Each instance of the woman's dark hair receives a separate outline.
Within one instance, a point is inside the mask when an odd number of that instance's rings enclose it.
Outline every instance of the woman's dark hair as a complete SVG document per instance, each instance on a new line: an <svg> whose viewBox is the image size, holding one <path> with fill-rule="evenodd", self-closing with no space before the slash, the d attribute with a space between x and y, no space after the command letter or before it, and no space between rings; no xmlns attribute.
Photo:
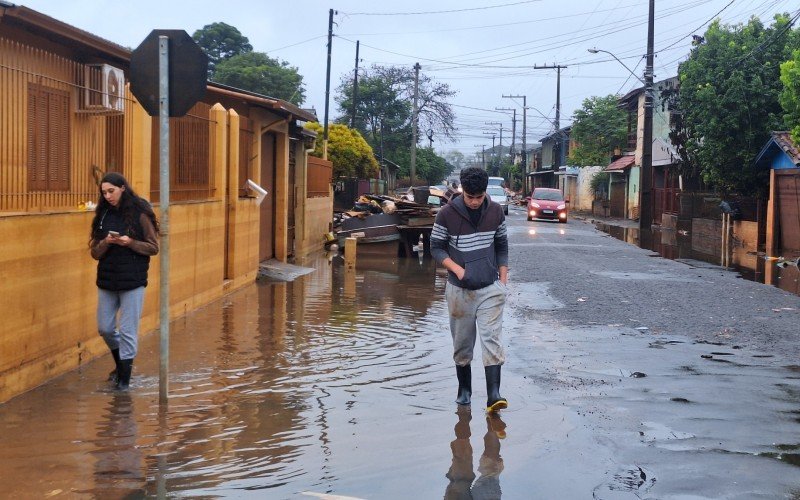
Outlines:
<svg viewBox="0 0 800 500"><path fill-rule="evenodd" d="M144 237L140 234L135 234L136 222L135 218L141 213L147 215L153 224L158 233L159 227L157 219L151 205L144 199L138 196L121 173L109 172L104 175L98 184L99 197L91 227L90 239L97 239L102 237L99 233L99 225L103 216L107 211L117 209L122 214L128 230L138 238ZM103 183L109 183L119 188L123 188L118 206L114 207L108 203L101 191Z"/></svg>
<svg viewBox="0 0 800 500"><path fill-rule="evenodd" d="M477 167L470 167L462 170L460 176L461 185L464 192L474 195L480 194L486 191L488 184L488 174L484 169Z"/></svg>

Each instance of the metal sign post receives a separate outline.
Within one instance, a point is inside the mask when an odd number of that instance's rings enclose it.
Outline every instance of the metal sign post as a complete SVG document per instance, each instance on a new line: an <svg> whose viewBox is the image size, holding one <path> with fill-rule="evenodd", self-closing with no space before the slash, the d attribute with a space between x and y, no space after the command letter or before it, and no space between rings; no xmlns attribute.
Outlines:
<svg viewBox="0 0 800 500"><path fill-rule="evenodd" d="M168 400L170 302L169 298L170 268L169 206L170 186L169 117L182 117L205 95L208 61L208 57L184 30L153 30L131 54L130 71L130 88L139 103L151 117L159 117L160 242L161 252L160 265L160 348L159 399L163 406Z"/></svg>
<svg viewBox="0 0 800 500"><path fill-rule="evenodd" d="M159 399L161 404L166 404L168 400L169 330L169 282L170 259L169 236L169 198L170 188L169 165L169 69L169 38L165 36L158 36L159 56L159 168L160 190L160 244L161 248L160 269L160 342Z"/></svg>

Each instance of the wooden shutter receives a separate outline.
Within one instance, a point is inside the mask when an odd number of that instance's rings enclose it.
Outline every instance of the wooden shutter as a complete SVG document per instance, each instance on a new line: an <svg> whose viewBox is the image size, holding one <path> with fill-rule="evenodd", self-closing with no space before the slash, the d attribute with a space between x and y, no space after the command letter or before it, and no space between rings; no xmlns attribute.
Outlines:
<svg viewBox="0 0 800 500"><path fill-rule="evenodd" d="M69 189L70 173L70 97L68 92L29 83L28 88L28 140L28 191L65 191Z"/></svg>

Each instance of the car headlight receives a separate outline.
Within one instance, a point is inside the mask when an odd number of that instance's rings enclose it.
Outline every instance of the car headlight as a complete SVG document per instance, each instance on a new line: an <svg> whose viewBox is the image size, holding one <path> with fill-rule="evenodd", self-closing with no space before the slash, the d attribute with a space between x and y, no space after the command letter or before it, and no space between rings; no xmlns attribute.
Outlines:
<svg viewBox="0 0 800 500"><path fill-rule="evenodd" d="M530 212L529 212L531 217L535 217L537 214L536 210L530 210Z"/></svg>
<svg viewBox="0 0 800 500"><path fill-rule="evenodd" d="M540 205L534 202L531 202L531 207L538 208L540 208Z"/></svg>
<svg viewBox="0 0 800 500"><path fill-rule="evenodd" d="M562 210L566 208L566 205L564 204L562 204L557 206L557 210Z"/></svg>

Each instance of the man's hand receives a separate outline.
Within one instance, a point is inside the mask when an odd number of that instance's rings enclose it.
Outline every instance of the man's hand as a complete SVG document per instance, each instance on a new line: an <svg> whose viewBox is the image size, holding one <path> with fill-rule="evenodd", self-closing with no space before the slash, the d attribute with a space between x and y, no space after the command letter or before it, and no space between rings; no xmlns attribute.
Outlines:
<svg viewBox="0 0 800 500"><path fill-rule="evenodd" d="M444 259L442 265L451 272L453 272L459 280L463 280L465 273L465 269L459 265L449 257Z"/></svg>

